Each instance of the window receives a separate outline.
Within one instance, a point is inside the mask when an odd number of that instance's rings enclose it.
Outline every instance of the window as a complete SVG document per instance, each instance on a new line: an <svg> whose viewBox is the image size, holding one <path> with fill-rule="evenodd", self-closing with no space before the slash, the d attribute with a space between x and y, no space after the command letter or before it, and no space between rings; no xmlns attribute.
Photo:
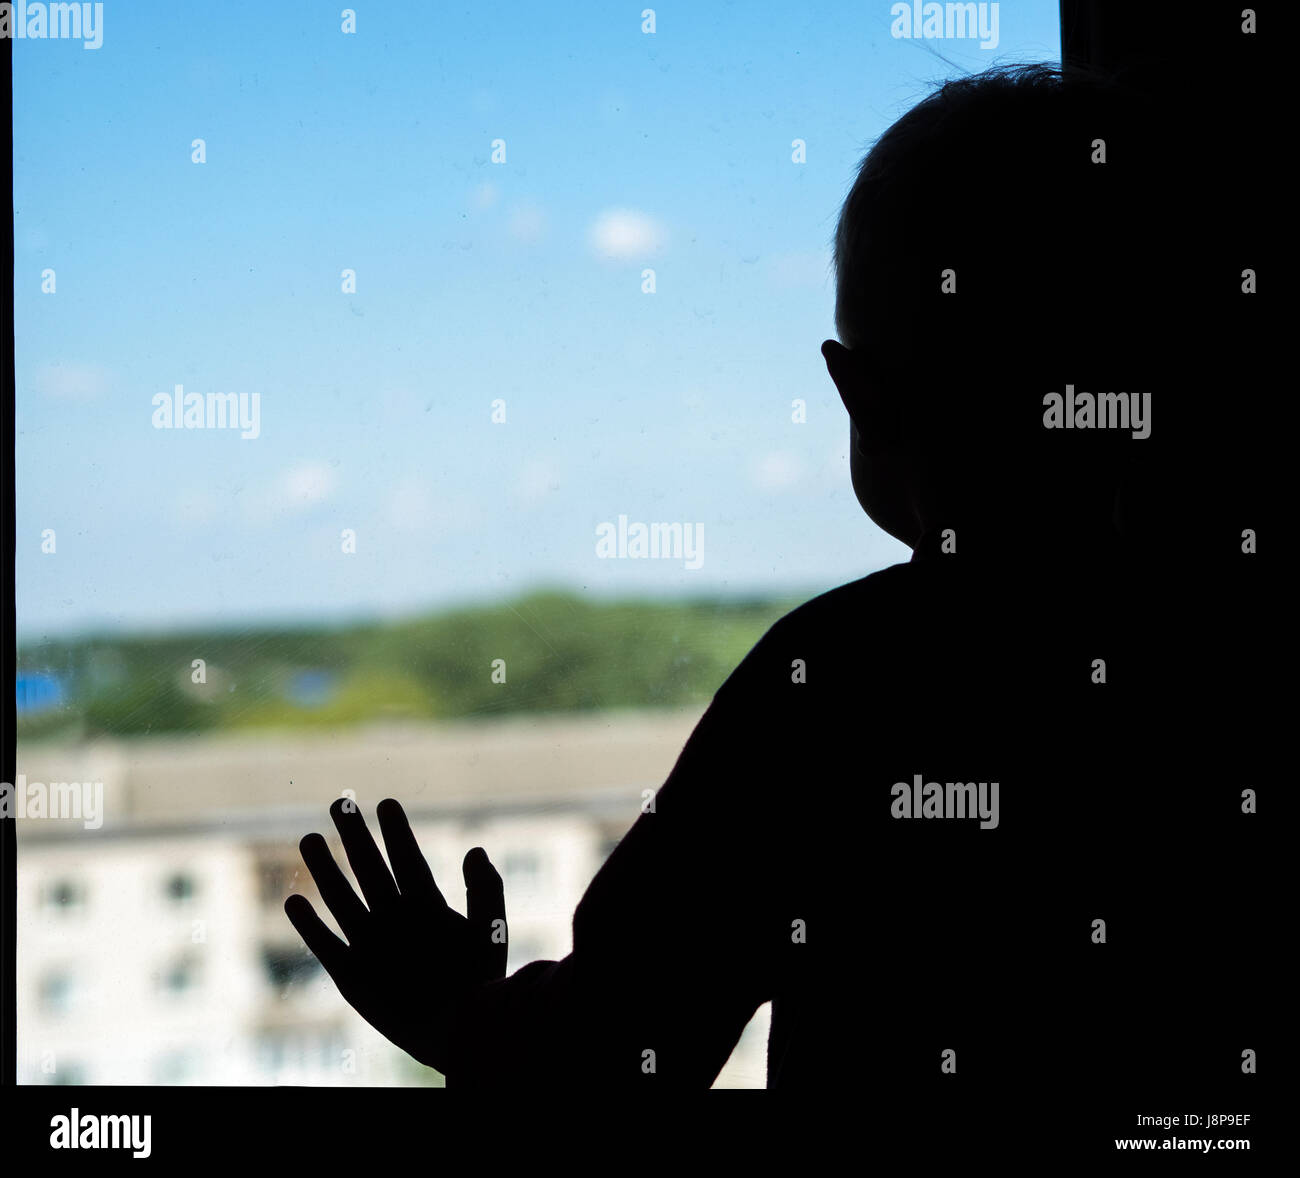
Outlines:
<svg viewBox="0 0 1300 1178"><path fill-rule="evenodd" d="M192 1082L203 1074L203 1052L190 1048L181 1048L165 1052L154 1061L153 1068L154 1082L158 1084L176 1084Z"/></svg>
<svg viewBox="0 0 1300 1178"><path fill-rule="evenodd" d="M274 987L280 988L311 979L321 972L318 960L298 946L263 947L262 961L267 981Z"/></svg>
<svg viewBox="0 0 1300 1178"><path fill-rule="evenodd" d="M202 975L202 962L196 954L185 954L170 962L159 974L159 984L163 994L174 998L188 995L199 988Z"/></svg>
<svg viewBox="0 0 1300 1178"><path fill-rule="evenodd" d="M59 1064L54 1070L43 1074L43 1078L48 1083L53 1085L80 1086L89 1083L87 1068L77 1061L68 1061Z"/></svg>
<svg viewBox="0 0 1300 1178"><path fill-rule="evenodd" d="M170 875L166 880L164 886L164 892L169 902L176 904L183 904L192 900L197 893L197 884L193 876L185 872L177 872Z"/></svg>
<svg viewBox="0 0 1300 1178"><path fill-rule="evenodd" d="M335 1027L305 1026L268 1028L261 1031L257 1039L256 1056L259 1068L264 1075L273 1077L282 1072L312 1072L335 1076L339 1080L354 1073L350 1069L354 1052L346 1048L343 1038Z"/></svg>
<svg viewBox="0 0 1300 1178"><path fill-rule="evenodd" d="M213 952L237 958L241 987L275 1007L321 978L279 911L290 890L311 891L296 845L309 830L333 836L326 807L350 789L371 821L380 796L404 801L451 904L464 903L461 864L473 826L506 880L514 962L569 943L572 914L593 869L591 828L607 829L601 859L638 815L642 789L659 786L714 692L772 623L806 598L907 557L859 513L849 485L846 420L816 349L833 330L830 229L863 147L949 68L921 43L891 38L889 5L835 5L815 53L792 53L787 19L758 20L746 5L676 5L671 36L642 32L639 8L593 4L556 34L502 37L496 5L428 6L437 20L412 21L417 4L367 6L355 38L310 5L260 5L257 36L228 36L220 6L137 0L106 7L103 53L14 52L18 766L32 781L103 780L112 839L74 825L25 842L18 871L51 875L18 939L55 929L74 961L99 921L141 906L185 924L201 902ZM93 1076L127 1055L157 1062L158 1083L211 1080L222 1060L175 1042L153 1008L204 994L203 958L155 956L142 937L123 939L104 978L106 1012L78 1051ZM996 50L965 40L939 47L960 68L1058 55L1058 3L1007 4ZM267 1030L259 1004L241 1017L222 1082L253 1083L323 1056L318 1043ZM19 1051L36 1052L34 1026L73 1003L73 979L19 953L36 1009L18 1009ZM158 1003L116 1002L118 977L150 978ZM68 861L115 882L93 898ZM376 1052L367 1083L406 1076ZM308 1082L352 1083L333 1061Z"/></svg>
<svg viewBox="0 0 1300 1178"><path fill-rule="evenodd" d="M57 913L68 914L82 910L85 906L87 898L87 890L83 881L70 877L59 877L44 884L41 890L41 905L44 910Z"/></svg>
<svg viewBox="0 0 1300 1178"><path fill-rule="evenodd" d="M300 870L287 860L274 859L262 861L259 867L258 882L260 900L264 906L278 908L292 889L293 883Z"/></svg>
<svg viewBox="0 0 1300 1178"><path fill-rule="evenodd" d="M537 880L541 870L541 862L538 853L526 850L516 850L508 853L505 858L503 876L508 886L517 887L525 887L533 885Z"/></svg>
<svg viewBox="0 0 1300 1178"><path fill-rule="evenodd" d="M75 971L69 968L57 967L47 972L41 980L39 990L39 997L41 1008L47 1016L60 1017L65 1016L75 1007L81 996L81 986Z"/></svg>

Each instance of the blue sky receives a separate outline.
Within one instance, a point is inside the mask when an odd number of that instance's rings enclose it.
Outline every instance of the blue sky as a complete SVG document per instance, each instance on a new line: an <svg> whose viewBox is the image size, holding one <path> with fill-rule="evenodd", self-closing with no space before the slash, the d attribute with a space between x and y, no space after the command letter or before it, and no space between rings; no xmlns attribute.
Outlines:
<svg viewBox="0 0 1300 1178"><path fill-rule="evenodd" d="M341 3L185 5L106 2L101 49L52 40L14 42L19 632L29 637L103 627L148 628L403 613L443 603L510 596L544 584L604 595L820 591L908 556L859 511L848 480L846 419L817 349L834 331L829 245L838 209L865 146L942 76L1008 61L1059 58L1056 0L1000 4L1000 44L892 39L890 3L700 3L655 5L657 32L641 32L643 3L358 5L356 34L340 32ZM703 524L703 562L596 559L596 526L618 518ZM187 392L259 393L261 432L153 429L153 397L180 383ZM806 399L807 423L791 422L792 399ZM356 531L356 553L341 552L342 529ZM342 270L356 271L356 293L341 293ZM191 162L193 139L206 141L206 164ZM806 163L791 162L793 139L806 141ZM491 422L493 399L505 400L506 423ZM655 269L655 294L641 292L644 268ZM55 270L56 294L41 293L44 270ZM56 552L41 553L43 530L54 529ZM506 162L491 161L494 139L505 140Z"/></svg>

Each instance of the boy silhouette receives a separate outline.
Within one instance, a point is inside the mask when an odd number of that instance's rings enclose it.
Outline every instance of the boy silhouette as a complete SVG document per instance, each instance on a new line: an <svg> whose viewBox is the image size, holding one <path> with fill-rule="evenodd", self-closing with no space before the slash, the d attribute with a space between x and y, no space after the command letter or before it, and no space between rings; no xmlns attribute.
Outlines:
<svg viewBox="0 0 1300 1178"><path fill-rule="evenodd" d="M1185 920L1228 903L1224 876L1193 847L1216 820L1194 805L1205 787L1161 758L1200 719L1182 630L1164 624L1168 595L1154 552L1156 466L1178 424L1164 340L1186 325L1154 321L1136 272L1176 274L1182 240L1155 194L1162 172L1157 121L1123 88L1038 65L1003 68L947 83L893 124L865 157L843 207L835 237L837 335L821 351L850 419L852 485L867 516L915 551L911 560L815 598L774 624L717 693L664 785L595 877L573 917L573 953L506 976L502 880L479 847L466 855L467 918L446 906L396 801L378 805L391 873L354 805L339 800L331 810L364 901L355 894L318 834L302 840L302 855L348 942L330 932L302 896L290 896L285 912L351 1004L383 1034L459 1086L552 1084L592 1088L708 1088L760 1004L772 1002L768 1087L823 1091L882 1080L898 1105L922 1097L933 1111L987 1098L1031 1103L1043 1089L1043 1056L1068 1059L1072 1083L1113 1084L1124 1067L1195 1078L1199 1059L1142 1020L1151 1003L1167 1003L1183 972ZM1161 833L1172 836L1160 872L1146 865ZM1163 890L1174 873L1178 905Z"/></svg>

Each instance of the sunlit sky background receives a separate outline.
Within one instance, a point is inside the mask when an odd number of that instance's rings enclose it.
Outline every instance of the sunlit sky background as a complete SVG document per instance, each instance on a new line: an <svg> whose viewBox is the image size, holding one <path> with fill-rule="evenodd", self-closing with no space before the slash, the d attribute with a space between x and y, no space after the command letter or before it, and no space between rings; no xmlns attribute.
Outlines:
<svg viewBox="0 0 1300 1178"><path fill-rule="evenodd" d="M156 629L408 613L444 603L499 599L545 584L606 595L820 591L908 557L859 511L848 478L846 419L817 349L834 331L830 243L839 206L866 145L941 78L1011 60L1060 60L1056 0L1002 2L999 42L893 40L889 2L656 4L657 33L641 32L643 3L357 4L357 33L340 33L342 3L105 3L103 48L56 41L14 43L19 629L28 638L102 628ZM190 392L259 392L262 435L152 428L153 396L179 384ZM595 528L618 518L703 523L703 562L596 559ZM357 554L340 553L341 529L356 529ZM791 423L792 399L807 400L807 424ZM491 423L492 399L506 400L507 424ZM656 270L657 293L642 294L642 268ZM356 270L357 293L340 293L343 269ZM57 294L40 292L44 269L56 270ZM207 163L191 163L193 139L206 140ZM791 163L793 139L806 140L807 163ZM40 553L45 528L55 529L57 554ZM506 140L507 163L490 162L495 138Z"/></svg>

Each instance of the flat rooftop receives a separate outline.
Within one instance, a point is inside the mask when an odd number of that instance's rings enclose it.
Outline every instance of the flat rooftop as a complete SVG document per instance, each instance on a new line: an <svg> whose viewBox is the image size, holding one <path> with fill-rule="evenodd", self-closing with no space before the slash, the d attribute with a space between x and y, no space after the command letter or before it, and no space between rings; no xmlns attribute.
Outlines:
<svg viewBox="0 0 1300 1178"><path fill-rule="evenodd" d="M252 731L186 738L108 738L82 743L18 742L16 771L30 794L35 782L103 782L103 827L88 831L78 817L20 821L19 842L85 835L108 836L212 826L271 830L310 812L317 824L331 801L352 788L367 814L382 797L397 796L413 817L616 807L616 812L635 813L642 789L657 788L666 778L704 708L685 711L542 714L431 724L350 728L333 731Z"/></svg>

